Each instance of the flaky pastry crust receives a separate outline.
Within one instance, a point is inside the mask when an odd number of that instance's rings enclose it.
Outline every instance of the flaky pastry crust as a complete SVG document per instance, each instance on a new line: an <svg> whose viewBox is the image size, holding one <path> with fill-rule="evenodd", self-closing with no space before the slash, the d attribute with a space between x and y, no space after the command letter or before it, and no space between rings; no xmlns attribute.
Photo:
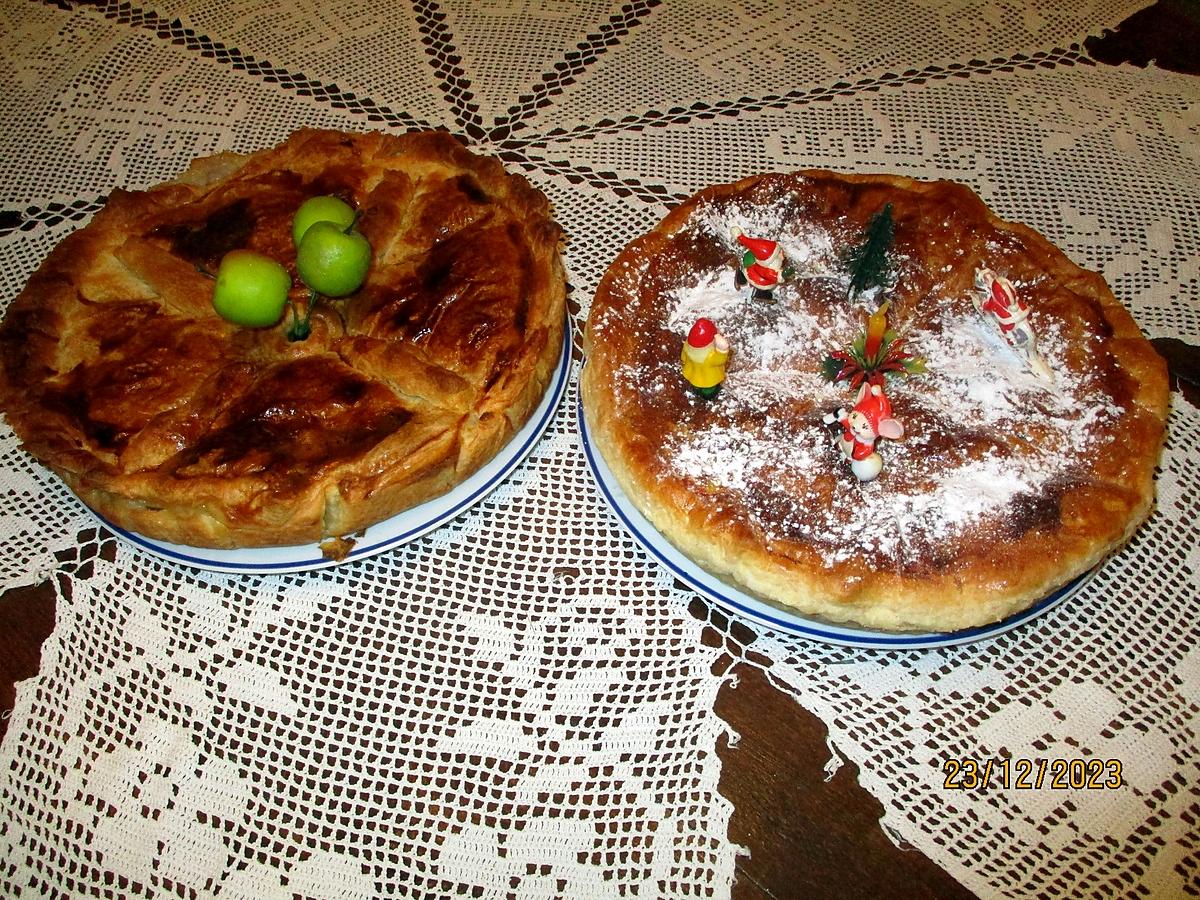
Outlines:
<svg viewBox="0 0 1200 900"><path fill-rule="evenodd" d="M142 192L115 191L93 221L58 244L9 308L0 331L0 406L26 449L58 474L94 511L123 528L164 541L213 548L292 545L346 536L450 489L490 459L524 423L543 395L559 359L565 311L565 280L559 249L561 233L542 194L492 158L476 156L446 133L391 134L301 130L275 148L247 155L226 153L197 161L176 180ZM295 274L291 218L305 198L322 194L339 195L360 212L357 226L371 243L373 258L365 285L348 299L318 302L307 340L287 340L288 312L279 325L254 330L227 323L212 310L212 273L228 250L245 247L275 258L294 274L291 299L302 312L309 294Z"/></svg>
<svg viewBox="0 0 1200 900"><path fill-rule="evenodd" d="M1099 275L1083 270L1031 228L1000 220L966 186L891 176L806 172L757 176L704 190L672 211L655 229L625 247L598 287L586 330L581 392L589 434L627 496L664 536L704 568L754 595L804 614L889 631L952 631L1002 620L1086 571L1127 541L1154 504L1153 476L1163 440L1168 398L1166 367ZM852 343L881 297L849 300L843 252L861 238L872 216L890 202L895 224L889 322L928 363L928 374L889 382L888 393L906 432L902 440L877 442L885 467L876 482L859 484L822 421L826 413L852 405L853 392L819 377L822 357ZM1030 374L971 302L975 273L982 266L1012 280L1026 301L1056 381L1050 388ZM716 400L697 399L679 374L679 352L688 328L699 314L712 318L733 347L726 380ZM797 273L764 301L735 288L732 225L753 236L779 240Z"/></svg>

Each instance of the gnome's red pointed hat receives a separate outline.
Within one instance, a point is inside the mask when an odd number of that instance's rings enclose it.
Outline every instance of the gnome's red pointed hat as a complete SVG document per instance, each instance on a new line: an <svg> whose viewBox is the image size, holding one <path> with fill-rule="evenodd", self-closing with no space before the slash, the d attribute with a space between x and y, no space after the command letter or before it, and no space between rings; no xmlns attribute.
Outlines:
<svg viewBox="0 0 1200 900"><path fill-rule="evenodd" d="M710 345L714 340L718 332L716 325L709 318L699 318L692 327L687 337L687 343L698 350Z"/></svg>
<svg viewBox="0 0 1200 900"><path fill-rule="evenodd" d="M749 281L761 288L771 288L778 282L783 259L783 254L778 242L766 239L747 237L741 229L735 226L731 232L734 239L746 249L756 262L743 268Z"/></svg>
<svg viewBox="0 0 1200 900"><path fill-rule="evenodd" d="M749 237L739 232L735 238L760 262L769 260L777 251L779 242L763 239Z"/></svg>

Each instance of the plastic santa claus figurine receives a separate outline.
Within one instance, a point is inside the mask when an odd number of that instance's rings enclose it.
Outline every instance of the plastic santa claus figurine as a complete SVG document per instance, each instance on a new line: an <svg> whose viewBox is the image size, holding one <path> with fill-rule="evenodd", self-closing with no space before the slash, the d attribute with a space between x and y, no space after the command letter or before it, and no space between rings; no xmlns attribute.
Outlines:
<svg viewBox="0 0 1200 900"><path fill-rule="evenodd" d="M735 285L740 290L749 282L757 299L773 299L773 289L791 274L779 243L771 240L746 237L741 228L735 226L731 230L731 236L744 250L735 275Z"/></svg>
<svg viewBox="0 0 1200 900"><path fill-rule="evenodd" d="M1037 350L1037 336L1028 320L1029 306L1020 299L1011 281L983 267L976 271L975 287L979 294L972 298L978 310L989 315L1011 347L1024 359L1032 372L1038 377L1049 382L1053 382L1053 373Z"/></svg>
<svg viewBox="0 0 1200 900"><path fill-rule="evenodd" d="M850 412L841 407L836 414L828 414L824 420L829 426L835 423L841 426L841 435L838 441L838 447L849 462L853 473L861 482L868 482L876 478L881 472L883 461L875 446L877 439L881 437L896 440L902 438L904 433L903 425L893 417L891 405L881 384L863 383Z"/></svg>
<svg viewBox="0 0 1200 900"><path fill-rule="evenodd" d="M725 369L730 350L727 340L717 329L716 325L708 318L700 318L693 325L684 344L681 357L684 377L698 396L709 400L717 394L725 377Z"/></svg>

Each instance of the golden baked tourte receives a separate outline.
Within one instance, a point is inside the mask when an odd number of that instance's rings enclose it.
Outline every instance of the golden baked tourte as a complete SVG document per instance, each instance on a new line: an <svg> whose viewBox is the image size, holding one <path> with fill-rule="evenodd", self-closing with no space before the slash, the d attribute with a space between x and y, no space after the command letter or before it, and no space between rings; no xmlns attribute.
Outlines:
<svg viewBox="0 0 1200 900"><path fill-rule="evenodd" d="M526 421L552 378L561 350L566 285L559 251L560 233L544 196L494 159L474 155L446 133L356 134L304 129L275 148L247 155L227 153L196 161L178 180L140 192L115 191L93 221L58 244L12 304L0 329L0 404L24 446L106 519L152 538L202 547L275 546L340 538L448 490L490 459ZM291 220L301 202L314 195L337 195L353 207L373 255L367 281L354 295L316 303L307 340L288 340L289 313L274 327L240 328L214 313L212 276L225 252L244 247L272 258L296 273ZM297 278L289 296L301 316L309 293Z"/></svg>
<svg viewBox="0 0 1200 900"><path fill-rule="evenodd" d="M966 187L952 183L811 171L759 176L705 190L673 210L653 231L633 241L612 264L597 291L587 327L581 391L590 436L627 496L660 532L702 567L757 596L812 616L884 630L950 631L1000 620L1089 569L1129 538L1153 504L1153 475L1163 439L1167 404L1166 367L1099 275L1084 271L1032 229L1000 220Z"/></svg>

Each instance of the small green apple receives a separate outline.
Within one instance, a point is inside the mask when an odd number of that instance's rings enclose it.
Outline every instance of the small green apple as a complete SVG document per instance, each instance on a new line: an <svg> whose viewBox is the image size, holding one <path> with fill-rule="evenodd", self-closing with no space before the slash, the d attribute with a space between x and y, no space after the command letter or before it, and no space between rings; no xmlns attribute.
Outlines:
<svg viewBox="0 0 1200 900"><path fill-rule="evenodd" d="M282 314L292 282L287 270L275 260L252 251L239 249L228 252L221 260L216 277L212 300L215 311L229 322L246 327L265 327L275 324Z"/></svg>
<svg viewBox="0 0 1200 900"><path fill-rule="evenodd" d="M319 221L310 226L297 247L296 267L301 279L314 291L327 297L336 298L347 296L360 288L365 280L371 261L371 246L364 236L350 227L343 228L330 221Z"/></svg>
<svg viewBox="0 0 1200 900"><path fill-rule="evenodd" d="M344 229L349 227L354 223L356 214L353 208L338 197L327 195L313 196L302 203L295 214L292 225L292 233L294 246L298 247L308 229L314 224L321 221L330 221Z"/></svg>

